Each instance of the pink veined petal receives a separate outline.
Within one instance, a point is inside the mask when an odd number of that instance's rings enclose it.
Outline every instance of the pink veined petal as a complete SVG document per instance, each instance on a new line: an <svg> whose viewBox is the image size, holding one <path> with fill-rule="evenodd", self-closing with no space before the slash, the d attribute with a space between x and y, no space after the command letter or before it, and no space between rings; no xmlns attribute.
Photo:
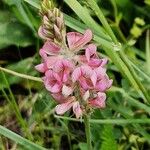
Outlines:
<svg viewBox="0 0 150 150"><path fill-rule="evenodd" d="M108 89L111 85L112 84L112 80L109 80L108 76L106 74L96 85L96 89L98 89L98 90L103 92L104 91Z"/></svg>
<svg viewBox="0 0 150 150"><path fill-rule="evenodd" d="M77 32L69 32L68 34L67 32L67 36L68 44L69 48L72 49L74 45L83 35Z"/></svg>
<svg viewBox="0 0 150 150"><path fill-rule="evenodd" d="M43 47L42 49L46 52L44 53L46 53L50 55L55 55L59 53L61 48L57 45L51 41L46 41L46 42Z"/></svg>
<svg viewBox="0 0 150 150"><path fill-rule="evenodd" d="M82 73L81 74L81 70L79 66L78 68L75 69L72 74L72 81L75 82L78 80Z"/></svg>
<svg viewBox="0 0 150 150"><path fill-rule="evenodd" d="M40 72L43 73L48 69L45 64L46 63L42 63L40 64L35 66L35 69Z"/></svg>
<svg viewBox="0 0 150 150"><path fill-rule="evenodd" d="M85 55L88 62L90 61L90 58L92 55L96 55L96 45L92 44L89 44L85 51Z"/></svg>
<svg viewBox="0 0 150 150"><path fill-rule="evenodd" d="M57 81L61 82L61 75L59 73L53 72L53 76Z"/></svg>
<svg viewBox="0 0 150 150"><path fill-rule="evenodd" d="M99 95L95 98L91 100L89 100L89 104L93 107L100 108L104 108L105 106L106 94L101 92L97 92L99 93L96 95Z"/></svg>
<svg viewBox="0 0 150 150"><path fill-rule="evenodd" d="M79 119L82 115L82 110L78 101L77 101L73 103L73 111L77 119Z"/></svg>
<svg viewBox="0 0 150 150"><path fill-rule="evenodd" d="M60 92L60 91L62 87L62 83L59 81L57 79L54 75L54 72L52 70L48 70L47 72L46 70L44 81L45 86L47 90L53 93L57 93Z"/></svg>
<svg viewBox="0 0 150 150"><path fill-rule="evenodd" d="M97 75L95 71L93 71L93 73L91 77L91 81L92 81L94 87L95 87L97 80Z"/></svg>
<svg viewBox="0 0 150 150"><path fill-rule="evenodd" d="M87 65L83 65L79 68L81 68L82 75L86 76L87 77L91 76L93 72L91 67Z"/></svg>
<svg viewBox="0 0 150 150"><path fill-rule="evenodd" d="M41 39L46 39L43 27L41 26L40 25L38 32L39 37L43 38Z"/></svg>
<svg viewBox="0 0 150 150"><path fill-rule="evenodd" d="M80 78L79 81L80 84L83 89L86 90L90 89L90 85L88 83L85 78Z"/></svg>
<svg viewBox="0 0 150 150"><path fill-rule="evenodd" d="M47 90L53 93L57 93L60 92L61 88L62 88L62 84L55 81L55 83L50 83L48 79L46 79L44 83Z"/></svg>
<svg viewBox="0 0 150 150"><path fill-rule="evenodd" d="M108 63L108 59L106 58L101 59L102 61L100 66L103 67Z"/></svg>
<svg viewBox="0 0 150 150"><path fill-rule="evenodd" d="M107 89L108 88L109 89L112 85L113 81L114 80L110 79L108 85Z"/></svg>
<svg viewBox="0 0 150 150"><path fill-rule="evenodd" d="M89 42L91 41L92 37L92 31L88 29L88 30L85 31L84 35L79 38L78 36L78 40L71 45L70 49L73 50L77 51L83 48L83 46L84 46Z"/></svg>
<svg viewBox="0 0 150 150"><path fill-rule="evenodd" d="M102 61L101 59L97 58L91 58L89 62L88 61L88 65L92 67L93 68L99 67L101 65Z"/></svg>
<svg viewBox="0 0 150 150"><path fill-rule="evenodd" d="M50 69L54 67L57 67L57 62L61 60L63 58L60 56L49 56L49 58L48 56L46 60L45 60L48 68Z"/></svg>
<svg viewBox="0 0 150 150"><path fill-rule="evenodd" d="M72 96L69 100L68 98L68 101L64 103L60 104L55 107L55 110L58 115L62 115L72 107L73 105L74 98Z"/></svg>
<svg viewBox="0 0 150 150"><path fill-rule="evenodd" d="M47 59L47 55L44 50L45 49L40 49L39 53L43 60L46 60Z"/></svg>
<svg viewBox="0 0 150 150"><path fill-rule="evenodd" d="M86 101L89 99L90 95L89 90L88 90L84 93L83 98L83 100Z"/></svg>
<svg viewBox="0 0 150 150"><path fill-rule="evenodd" d="M65 66L64 63L65 59L61 59L57 61L54 66L53 69L55 72L59 72L65 69L65 67L68 67L67 65Z"/></svg>
<svg viewBox="0 0 150 150"><path fill-rule="evenodd" d="M59 103L63 103L67 100L66 99L62 94L61 92L59 93L53 93L51 94L54 99Z"/></svg>
<svg viewBox="0 0 150 150"><path fill-rule="evenodd" d="M66 97L67 97L72 94L73 90L74 89L68 86L64 85L63 84L62 90L62 94Z"/></svg>
<svg viewBox="0 0 150 150"><path fill-rule="evenodd" d="M98 78L101 78L105 76L106 74L106 68L99 67L93 70L96 72Z"/></svg>

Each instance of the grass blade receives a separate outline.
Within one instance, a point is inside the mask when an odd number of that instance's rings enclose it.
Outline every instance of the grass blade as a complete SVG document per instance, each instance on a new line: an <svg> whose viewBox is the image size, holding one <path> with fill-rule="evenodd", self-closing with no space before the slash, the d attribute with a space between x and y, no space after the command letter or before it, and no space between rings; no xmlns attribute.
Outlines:
<svg viewBox="0 0 150 150"><path fill-rule="evenodd" d="M38 9L40 9L40 1L38 0L24 0L25 2Z"/></svg>
<svg viewBox="0 0 150 150"><path fill-rule="evenodd" d="M149 73L150 73L150 30L147 30L146 35L146 67Z"/></svg>
<svg viewBox="0 0 150 150"><path fill-rule="evenodd" d="M10 130L9 130L6 128L0 125L0 135L2 135L16 142L17 143L18 143L26 148L26 149L31 150L46 150L46 149L28 140L15 133Z"/></svg>

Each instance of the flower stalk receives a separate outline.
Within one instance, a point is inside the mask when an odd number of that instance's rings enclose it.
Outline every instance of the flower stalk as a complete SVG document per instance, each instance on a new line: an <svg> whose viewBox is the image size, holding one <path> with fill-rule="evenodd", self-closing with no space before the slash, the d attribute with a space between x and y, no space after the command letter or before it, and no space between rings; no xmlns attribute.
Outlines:
<svg viewBox="0 0 150 150"><path fill-rule="evenodd" d="M92 150L91 136L90 125L90 121L89 123L90 118L89 115L85 114L84 117L85 131L86 135L87 145L88 150Z"/></svg>

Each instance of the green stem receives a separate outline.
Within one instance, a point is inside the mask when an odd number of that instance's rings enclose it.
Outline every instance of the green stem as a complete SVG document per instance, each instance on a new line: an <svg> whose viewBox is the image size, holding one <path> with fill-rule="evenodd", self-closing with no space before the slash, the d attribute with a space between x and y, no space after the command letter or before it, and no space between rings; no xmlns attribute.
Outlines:
<svg viewBox="0 0 150 150"><path fill-rule="evenodd" d="M43 82L41 78L37 77L35 77L28 75L22 74L8 69L1 67L0 66L0 70L1 70L10 74L23 78L30 80L36 81L39 82Z"/></svg>
<svg viewBox="0 0 150 150"><path fill-rule="evenodd" d="M121 125L132 124L150 124L150 119L145 118L139 119L135 119L131 118L127 119L122 119L116 118L118 119L112 118L114 119L91 119L88 121L92 124L102 124L106 125L104 124L118 125L123 126ZM79 119L67 117L54 115L55 118L59 118L60 119L72 121L77 122L81 122L84 120L80 119Z"/></svg>
<svg viewBox="0 0 150 150"><path fill-rule="evenodd" d="M89 116L88 115L84 115L84 122L85 126L86 138L87 142L88 150L92 150L91 138L90 127Z"/></svg>

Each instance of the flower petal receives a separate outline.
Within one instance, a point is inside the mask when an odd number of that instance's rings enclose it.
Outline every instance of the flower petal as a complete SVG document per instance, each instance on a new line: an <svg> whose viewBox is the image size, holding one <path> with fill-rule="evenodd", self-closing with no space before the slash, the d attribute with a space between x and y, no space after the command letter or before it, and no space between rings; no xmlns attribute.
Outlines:
<svg viewBox="0 0 150 150"><path fill-rule="evenodd" d="M77 32L69 32L68 34L67 32L67 36L68 44L69 48L72 49L74 45L83 35Z"/></svg>
<svg viewBox="0 0 150 150"><path fill-rule="evenodd" d="M85 55L89 63L90 60L90 57L95 54L96 56L96 45L92 44L89 44L85 51Z"/></svg>
<svg viewBox="0 0 150 150"><path fill-rule="evenodd" d="M78 101L77 101L73 103L73 111L76 116L77 120L78 119L82 116L82 110Z"/></svg>
<svg viewBox="0 0 150 150"><path fill-rule="evenodd" d="M91 78L91 80L93 84L94 88L95 87L97 80L97 75L95 71L93 71Z"/></svg>
<svg viewBox="0 0 150 150"><path fill-rule="evenodd" d="M89 90L88 90L84 93L83 98L83 100L86 101L89 99L90 95Z"/></svg>
<svg viewBox="0 0 150 150"><path fill-rule="evenodd" d="M104 108L105 106L106 94L102 92L98 92L98 94L96 95L98 95L95 99L89 100L89 104L93 107L100 108Z"/></svg>
<svg viewBox="0 0 150 150"><path fill-rule="evenodd" d="M45 52L46 53L50 55L54 55L58 54L61 48L57 45L51 41L46 41L43 47L42 48Z"/></svg>
<svg viewBox="0 0 150 150"><path fill-rule="evenodd" d="M72 94L73 90L74 89L68 86L64 85L63 84L62 90L62 94L66 97L67 97Z"/></svg>
<svg viewBox="0 0 150 150"><path fill-rule="evenodd" d="M55 107L55 110L58 115L62 115L67 111L73 106L73 102L74 98L72 96L69 100L68 98L68 101L64 103L60 104Z"/></svg>
<svg viewBox="0 0 150 150"><path fill-rule="evenodd" d="M84 46L89 42L91 41L92 37L92 31L88 29L88 30L85 31L84 35L80 36L80 34L77 34L77 36L69 36L68 39L69 37L68 41L71 39L72 42L67 42L71 44L69 44L70 46L68 47L72 50L78 51L79 50L83 48L83 46ZM75 41L76 42L73 42L73 38ZM76 41L75 39L76 37Z"/></svg>
<svg viewBox="0 0 150 150"><path fill-rule="evenodd" d="M35 69L40 72L42 73L46 72L47 68L48 69L45 64L46 63L42 63L40 64L35 66Z"/></svg>
<svg viewBox="0 0 150 150"><path fill-rule="evenodd" d="M75 82L78 80L81 75L81 71L80 67L79 67L75 69L72 74L72 81Z"/></svg>

